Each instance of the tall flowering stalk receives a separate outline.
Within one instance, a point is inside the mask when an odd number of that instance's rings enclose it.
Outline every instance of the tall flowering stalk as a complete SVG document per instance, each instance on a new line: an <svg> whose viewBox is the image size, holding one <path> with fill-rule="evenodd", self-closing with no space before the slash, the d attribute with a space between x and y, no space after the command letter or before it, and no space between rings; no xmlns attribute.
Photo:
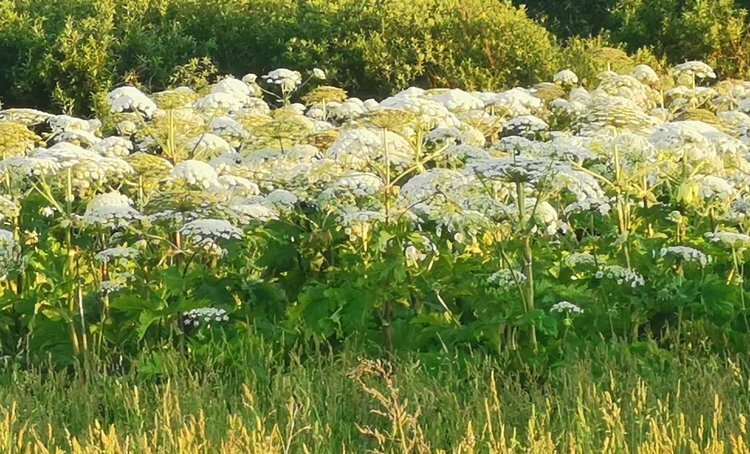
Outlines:
<svg viewBox="0 0 750 454"><path fill-rule="evenodd" d="M526 200L526 186L524 182L516 182L516 192L518 208L519 222L519 229L523 246L522 256L524 272L527 279L523 284L519 284L526 314L530 314L535 308L534 279L534 257L532 245L532 237L529 225L527 219L531 219L530 213L527 213ZM536 331L536 327L533 323L530 327L530 341L535 351L537 350L538 346Z"/></svg>

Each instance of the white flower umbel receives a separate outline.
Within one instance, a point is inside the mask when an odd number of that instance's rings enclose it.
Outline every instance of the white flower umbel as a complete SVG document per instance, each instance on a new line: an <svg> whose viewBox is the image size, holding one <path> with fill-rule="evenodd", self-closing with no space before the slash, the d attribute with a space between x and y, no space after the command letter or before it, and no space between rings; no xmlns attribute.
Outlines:
<svg viewBox="0 0 750 454"><path fill-rule="evenodd" d="M565 69L560 71L554 75L553 80L556 84L559 84L565 86L573 86L577 84L579 80L577 75L573 71L569 69Z"/></svg>
<svg viewBox="0 0 750 454"><path fill-rule="evenodd" d="M354 168L365 169L376 163L383 165L386 159L391 166L401 169L409 168L414 159L414 152L408 141L403 137L391 131L382 131L366 128L356 128L343 131L327 151L327 155L343 165Z"/></svg>
<svg viewBox="0 0 750 454"><path fill-rule="evenodd" d="M485 106L484 102L478 97L459 89L452 89L430 97L430 99L439 103L450 111L455 113L464 112L475 110L482 110Z"/></svg>
<svg viewBox="0 0 750 454"><path fill-rule="evenodd" d="M413 177L402 186L398 196L398 205L404 208L410 208L419 207L421 211L429 212L429 208L436 205L441 205L450 201L458 203L464 188L472 178L454 170L435 168Z"/></svg>
<svg viewBox="0 0 750 454"><path fill-rule="evenodd" d="M382 212L372 211L352 211L343 215L341 221L343 225L350 226L359 223L365 223L384 222L386 218Z"/></svg>
<svg viewBox="0 0 750 454"><path fill-rule="evenodd" d="M249 196L258 195L260 192L258 185L245 178L231 175L223 175L218 178L219 182L225 190L229 191L231 195Z"/></svg>
<svg viewBox="0 0 750 454"><path fill-rule="evenodd" d="M685 262L693 262L704 266L711 262L711 257L700 251L694 248L686 246L668 246L660 249L659 253L659 257L662 258L669 256L673 257Z"/></svg>
<svg viewBox="0 0 750 454"><path fill-rule="evenodd" d="M248 202L245 202L231 205L230 209L239 222L244 225L254 222L266 223L270 221L279 219L279 213L274 209L262 203Z"/></svg>
<svg viewBox="0 0 750 454"><path fill-rule="evenodd" d="M512 117L528 115L539 110L543 107L543 101L533 95L532 90L520 87L517 87L501 93L486 94L485 101L486 106L505 113Z"/></svg>
<svg viewBox="0 0 750 454"><path fill-rule="evenodd" d="M490 158L489 153L483 149L469 144L459 144L455 145L452 145L446 148L442 157L447 161L453 163L462 163L470 161Z"/></svg>
<svg viewBox="0 0 750 454"><path fill-rule="evenodd" d="M0 161L0 175L4 175L8 173L12 175L26 177L38 176L55 174L63 168L56 160L48 158L39 158L20 156L13 156Z"/></svg>
<svg viewBox="0 0 750 454"><path fill-rule="evenodd" d="M722 201L729 200L736 196L738 191L734 188L730 182L723 178L713 175L696 175L692 181L696 186L699 195L703 201L717 200Z"/></svg>
<svg viewBox="0 0 750 454"><path fill-rule="evenodd" d="M427 255L412 244L411 244L406 247L404 252L407 265L411 267L415 267L419 265L418 264L426 259Z"/></svg>
<svg viewBox="0 0 750 454"><path fill-rule="evenodd" d="M313 77L319 80L325 80L326 78L326 74L322 69L318 68L314 68L312 72Z"/></svg>
<svg viewBox="0 0 750 454"><path fill-rule="evenodd" d="M678 76L685 75L702 79L708 78L715 79L716 75L713 69L705 63L700 61L689 61L675 66L675 71Z"/></svg>
<svg viewBox="0 0 750 454"><path fill-rule="evenodd" d="M55 215L56 211L53 207L49 206L44 206L46 207L41 207L38 211L38 212L43 218L47 218L47 219L51 218Z"/></svg>
<svg viewBox="0 0 750 454"><path fill-rule="evenodd" d="M366 108L361 100L357 98L350 98L342 102L331 102L327 103L326 108L328 116L339 121L343 121L350 120L357 117L366 112ZM322 108L320 120L325 120L322 116ZM308 116L312 117L308 111Z"/></svg>
<svg viewBox="0 0 750 454"><path fill-rule="evenodd" d="M234 151L234 149L226 140L221 137L211 133L205 133L191 139L188 143L186 147L191 156L196 157L200 156L201 158L206 159L216 157L228 152Z"/></svg>
<svg viewBox="0 0 750 454"><path fill-rule="evenodd" d="M123 86L113 90L108 94L107 99L111 111L116 113L137 111L149 119L157 112L157 105L146 95L135 87L129 86Z"/></svg>
<svg viewBox="0 0 750 454"><path fill-rule="evenodd" d="M210 165L204 162L196 160L187 160L179 163L174 167L166 179L173 181L183 181L193 186L197 186L204 189L221 186L218 180L218 175L215 169Z"/></svg>
<svg viewBox="0 0 750 454"><path fill-rule="evenodd" d="M750 246L750 236L745 234L735 232L723 231L719 231L715 232L710 232L705 234L706 238L713 242L736 249L745 248Z"/></svg>
<svg viewBox="0 0 750 454"><path fill-rule="evenodd" d="M106 295L114 292L128 288L131 282L135 280L135 276L129 271L113 272L110 271L109 279L101 281L99 288L100 292Z"/></svg>
<svg viewBox="0 0 750 454"><path fill-rule="evenodd" d="M85 147L90 147L96 144L102 140L91 132L74 130L75 131L64 131L54 134L47 142L52 144L62 142L66 142Z"/></svg>
<svg viewBox="0 0 750 454"><path fill-rule="evenodd" d="M538 150L541 146L541 142L537 142L520 136L508 136L502 138L490 147L490 152L497 157L506 157L503 155L530 156L536 156L541 154Z"/></svg>
<svg viewBox="0 0 750 454"><path fill-rule="evenodd" d="M235 239L240 239L242 236L242 231L235 227L228 221L220 219L199 219L189 222L182 226L180 232L196 244L200 244L207 240L215 240L222 239L226 240Z"/></svg>
<svg viewBox="0 0 750 454"><path fill-rule="evenodd" d="M96 163L102 159L101 155L95 151L82 148L79 146L65 142L60 142L48 148L36 148L30 154L31 157L41 159L50 159L56 162L63 168L71 167L79 163L87 161Z"/></svg>
<svg viewBox="0 0 750 454"><path fill-rule="evenodd" d="M118 158L108 158L102 157L95 161L91 160L84 160L72 166L71 171L72 183L73 187L80 190L89 188L96 183L102 183L108 180L113 180L120 184L127 176L135 173L135 170L125 160Z"/></svg>
<svg viewBox="0 0 750 454"><path fill-rule="evenodd" d="M521 271L506 269L502 269L489 276L487 280L488 284L501 289L506 290L515 289L519 285L525 282L527 278Z"/></svg>
<svg viewBox="0 0 750 454"><path fill-rule="evenodd" d="M238 80L232 77L228 77L221 80L212 86L210 92L213 93L227 93L233 96L239 100L243 100L250 97L252 93L249 85L241 80Z"/></svg>
<svg viewBox="0 0 750 454"><path fill-rule="evenodd" d="M560 136L554 138L548 142L542 142L531 148L527 149L529 153L542 157L559 160L564 162L582 164L587 161L595 161L598 157L591 149L591 143L585 138L573 136Z"/></svg>
<svg viewBox="0 0 750 454"><path fill-rule="evenodd" d="M540 132L546 131L550 126L543 120L533 115L523 115L510 119L503 124L503 129L507 134L524 136L529 135L533 135Z"/></svg>
<svg viewBox="0 0 750 454"><path fill-rule="evenodd" d="M750 199L746 198L739 198L732 201L729 212L727 215L727 219L738 222L744 221L750 218Z"/></svg>
<svg viewBox="0 0 750 454"><path fill-rule="evenodd" d="M418 235L418 239L415 241L411 241L405 246L404 253L405 259L407 266L414 268L418 267L420 263L424 262L428 257L429 255L437 253L437 248L425 235Z"/></svg>
<svg viewBox="0 0 750 454"><path fill-rule="evenodd" d="M100 194L90 201L84 214L82 220L85 225L115 228L125 226L142 218L140 214L136 209L132 208L132 201L126 196L116 191L113 191L108 193Z"/></svg>
<svg viewBox="0 0 750 454"><path fill-rule="evenodd" d="M234 140L238 140L247 136L247 132L244 126L233 118L226 116L218 117L212 119L209 125L213 133L229 141Z"/></svg>
<svg viewBox="0 0 750 454"><path fill-rule="evenodd" d="M13 233L4 229L0 229L0 279L5 279L10 268L17 264L19 251L18 246Z"/></svg>
<svg viewBox="0 0 750 454"><path fill-rule="evenodd" d="M283 93L289 93L302 83L302 77L300 72L281 68L272 71L260 77L267 83L278 85L281 89Z"/></svg>
<svg viewBox="0 0 750 454"><path fill-rule="evenodd" d="M572 253L565 258L565 262L568 266L572 267L581 266L588 266L596 264L596 258L593 254L587 253Z"/></svg>
<svg viewBox="0 0 750 454"><path fill-rule="evenodd" d="M616 265L611 265L599 271L595 274L595 278L600 279L606 279L614 281L619 285L625 285L632 288L640 287L645 285L645 279L639 274L629 269Z"/></svg>
<svg viewBox="0 0 750 454"><path fill-rule="evenodd" d="M235 151L229 151L213 158L208 163L216 170L217 174L222 175L236 173L234 171L240 167L242 163L242 156Z"/></svg>
<svg viewBox="0 0 750 454"><path fill-rule="evenodd" d="M555 114L559 116L566 115L571 119L575 119L585 111L586 107L584 104L577 102L559 98L551 101L549 105L551 111Z"/></svg>
<svg viewBox="0 0 750 454"><path fill-rule="evenodd" d="M298 197L293 193L287 190L283 189L276 189L268 194L265 199L276 207L280 208L287 211L293 209L295 205L298 201Z"/></svg>
<svg viewBox="0 0 750 454"><path fill-rule="evenodd" d="M349 235L351 241L358 239L366 240L369 236L370 232L374 225L385 222L385 214L379 211L365 210L356 210L343 214L340 219L340 222L344 227L345 232Z"/></svg>
<svg viewBox="0 0 750 454"><path fill-rule="evenodd" d="M470 166L478 176L491 180L496 180L511 183L527 183L534 185L546 180L559 171L560 163L545 159L528 158L519 156L504 158L492 158L473 162Z"/></svg>
<svg viewBox="0 0 750 454"><path fill-rule="evenodd" d="M227 322L229 319L227 311L223 309L208 307L204 307L191 310L185 313L183 322L186 327L192 327L197 328L202 324L208 326L212 324Z"/></svg>
<svg viewBox="0 0 750 454"><path fill-rule="evenodd" d="M584 310L578 306L574 304L567 301L561 301L552 306L550 309L550 313L579 314L584 313Z"/></svg>
<svg viewBox="0 0 750 454"><path fill-rule="evenodd" d="M640 64L635 67L632 72L633 77L634 77L642 83L647 84L651 84L655 83L659 81L659 77L655 71L649 66L644 64Z"/></svg>
<svg viewBox="0 0 750 454"><path fill-rule="evenodd" d="M125 246L118 246L106 249L99 252L95 255L95 259L104 263L112 263L121 265L125 265L135 259L139 254L138 250L134 248Z"/></svg>
<svg viewBox="0 0 750 454"><path fill-rule="evenodd" d="M238 97L231 93L221 92L217 92L208 94L196 100L193 106L196 110L205 114L218 116L228 113L239 112L243 107L243 99Z"/></svg>
<svg viewBox="0 0 750 454"><path fill-rule="evenodd" d="M116 158L115 157L121 158L129 155L133 150L133 145L130 140L116 136L112 136L101 140L92 147L92 150L95 151L104 157Z"/></svg>
<svg viewBox="0 0 750 454"><path fill-rule="evenodd" d="M384 99L375 110L384 109L399 109L408 111L417 115L419 123L429 130L435 127L458 127L461 123L459 119L443 105L435 101L412 94L408 94L408 90L388 98Z"/></svg>
<svg viewBox="0 0 750 454"><path fill-rule="evenodd" d="M449 145L457 144L462 142L463 134L460 129L453 127L439 127L441 128L436 128L431 131L425 136L425 140L429 143L440 144L451 144Z"/></svg>
<svg viewBox="0 0 750 454"><path fill-rule="evenodd" d="M53 133L58 133L64 131L85 131L93 133L97 131L101 125L100 120L86 120L66 115L51 115L46 121Z"/></svg>

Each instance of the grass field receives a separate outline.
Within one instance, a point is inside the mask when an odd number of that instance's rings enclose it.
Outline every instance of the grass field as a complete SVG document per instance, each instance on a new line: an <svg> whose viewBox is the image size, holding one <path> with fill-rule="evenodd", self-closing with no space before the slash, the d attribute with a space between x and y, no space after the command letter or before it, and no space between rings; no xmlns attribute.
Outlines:
<svg viewBox="0 0 750 454"><path fill-rule="evenodd" d="M276 354L271 349L246 346L229 361L220 354L209 357L183 356L175 352L151 352L138 360L138 372L88 371L48 373L7 369L2 372L0 395L0 445L3 452L143 452L184 453L286 452L545 452L748 453L746 416L750 410L750 381L745 361L696 352L684 359L644 354L633 356L626 345L611 344L571 357L567 366L542 372L505 367L513 359L463 353L394 356L390 361L368 358L363 349L351 347L331 355L317 355L306 358Z"/></svg>

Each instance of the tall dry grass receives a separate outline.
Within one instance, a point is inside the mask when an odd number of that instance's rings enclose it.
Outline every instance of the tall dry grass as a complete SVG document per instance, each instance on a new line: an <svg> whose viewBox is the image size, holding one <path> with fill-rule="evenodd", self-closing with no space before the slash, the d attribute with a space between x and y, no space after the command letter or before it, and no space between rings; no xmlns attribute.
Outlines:
<svg viewBox="0 0 750 454"><path fill-rule="evenodd" d="M294 359L289 363L272 356L266 358L267 373L207 365L198 373L195 365L174 355L159 374L130 373L119 376L95 374L85 380L75 375L12 370L3 373L0 391L0 451L6 453L319 453L323 452L476 453L749 453L747 416L750 409L750 374L739 361L716 356L646 362L625 352L608 352L575 361L541 375L505 369L499 360L479 355L383 359L360 359L358 352L345 352L332 358Z"/></svg>

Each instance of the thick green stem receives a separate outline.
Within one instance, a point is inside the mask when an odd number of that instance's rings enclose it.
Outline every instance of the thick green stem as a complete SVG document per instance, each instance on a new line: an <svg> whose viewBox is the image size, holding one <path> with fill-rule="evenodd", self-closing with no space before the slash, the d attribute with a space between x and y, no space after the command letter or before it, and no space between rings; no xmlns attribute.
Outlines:
<svg viewBox="0 0 750 454"><path fill-rule="evenodd" d="M681 343L682 329L684 307L684 303L678 300L679 307L678 308L678 317L676 331L676 335L675 344L676 346L675 351L679 352ZM677 282L678 289L682 289L684 278L684 269L682 263L679 263L676 271L677 275Z"/></svg>
<svg viewBox="0 0 750 454"><path fill-rule="evenodd" d="M382 131L383 139L383 146L385 169L385 190L383 198L384 199L385 221L386 226L390 225L390 199L391 185L390 162L387 141L387 131L384 127ZM392 326L393 310L392 302L387 295L383 308L383 328L384 344L386 349L389 353L393 353L393 330Z"/></svg>
<svg viewBox="0 0 750 454"><path fill-rule="evenodd" d="M746 307L744 287L744 264L740 265L737 255L737 250L733 246L732 252L734 267L734 271L738 276L741 306L742 310L742 314L746 330L746 332L750 332L750 324L748 321Z"/></svg>
<svg viewBox="0 0 750 454"><path fill-rule="evenodd" d="M75 251L73 247L72 232L72 215L73 209L72 204L73 200L72 187L72 173L70 168L68 168L66 174L65 202L66 210L66 214L68 222L66 227L65 236L67 259L66 275L69 286L68 291L68 308L70 319L68 326L69 334L75 355L78 356L81 354L81 346L75 325L74 315L77 311L76 299L74 294L76 277L75 268Z"/></svg>
<svg viewBox="0 0 750 454"><path fill-rule="evenodd" d="M425 170L422 160L423 133L421 126L416 130L415 143L415 161L418 174L419 173L423 173Z"/></svg>
<svg viewBox="0 0 750 454"><path fill-rule="evenodd" d="M171 159L173 163L176 163L177 161L175 142L175 134L174 113L173 109L169 109L168 112L167 150L166 151L169 159Z"/></svg>
<svg viewBox="0 0 750 454"><path fill-rule="evenodd" d="M631 262L628 243L629 229L629 207L625 200L622 189L622 175L619 154L617 147L614 148L615 172L615 181L617 189L617 202L618 220L619 232L623 242L622 246L627 268L631 269Z"/></svg>
<svg viewBox="0 0 750 454"><path fill-rule="evenodd" d="M385 170L384 168L385 178L385 188L383 197L384 203L385 217L386 225L390 224L390 200L391 184L390 163L387 139L387 130L383 127L382 132L383 147Z"/></svg>
<svg viewBox="0 0 750 454"><path fill-rule="evenodd" d="M524 289L524 297L525 313L528 314L534 310L535 306L534 297L533 252L531 242L531 235L527 226L525 196L525 185L522 183L516 183L517 201L519 212L519 216L520 230L523 236L523 259L524 273L526 276L526 281ZM538 348L535 324L531 324L530 329L530 340L534 350Z"/></svg>

